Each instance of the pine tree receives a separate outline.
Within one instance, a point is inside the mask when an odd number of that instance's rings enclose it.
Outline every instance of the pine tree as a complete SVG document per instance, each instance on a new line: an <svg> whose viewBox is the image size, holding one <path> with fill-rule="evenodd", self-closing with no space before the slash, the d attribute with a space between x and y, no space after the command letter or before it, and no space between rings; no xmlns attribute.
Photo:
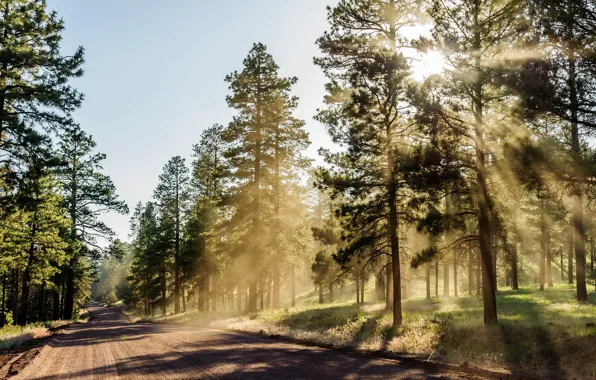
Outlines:
<svg viewBox="0 0 596 380"><path fill-rule="evenodd" d="M133 296L133 303L141 302L146 315L152 314L157 301L161 307L162 315L166 315L167 297L167 285L166 270L168 257L163 242L163 232L159 225L156 205L152 202L148 202L144 205L140 203L136 206L131 219L131 228L133 240L132 244L133 250L133 259L131 267Z"/></svg>
<svg viewBox="0 0 596 380"><path fill-rule="evenodd" d="M19 137L25 134L35 126L51 130L59 130L73 125L70 113L80 106L83 96L68 84L69 80L81 76L84 52L80 46L71 56L62 55L60 46L65 25L55 12L48 12L45 0L4 0L0 6L0 124L1 148L10 151L12 144L18 143Z"/></svg>
<svg viewBox="0 0 596 380"><path fill-rule="evenodd" d="M56 176L62 185L66 207L71 224L71 229L68 235L70 246L70 261L65 269L66 275L66 289L64 305L64 318L71 320L74 306L75 292L75 274L83 262L79 259L90 253L93 248L100 249L97 239L109 239L113 234L112 230L99 218L102 214L109 212L128 213L128 208L124 202L118 199L115 187L109 176L102 174L102 162L106 158L105 154L93 153L96 145L91 136L87 135L80 127L76 126L67 130L61 134L57 155L62 165L56 170Z"/></svg>
<svg viewBox="0 0 596 380"><path fill-rule="evenodd" d="M63 239L62 230L67 229L70 225L65 213L59 185L48 170L33 164L24 180L18 195L20 201L23 205L26 217L25 229L20 232L23 236L22 245L20 256L23 261L22 287L20 294L20 309L16 320L18 324L24 325L30 320L29 309L30 303L29 296L32 285L39 284L50 278L59 271L59 267L67 260L66 252L67 244Z"/></svg>
<svg viewBox="0 0 596 380"><path fill-rule="evenodd" d="M401 49L409 43L401 34L401 28L416 25L419 3L390 0L342 0L335 8L328 8L328 17L331 28L317 42L324 55L315 59L315 63L322 67L330 82L327 86L326 108L316 118L326 125L334 142L346 147L345 152L334 154L327 151L322 152L327 162L333 165L333 171L322 171L320 183L343 195L342 214L353 216L348 225L353 232L352 245L361 249L372 246L374 254L382 256L384 247L390 251L393 286L393 299L387 301L392 303L394 329L402 324L401 299L401 282L399 229L400 219L400 190L404 184L398 168L402 160L408 156L407 136L411 133L408 120L408 105L405 98L408 86L409 64Z"/></svg>
<svg viewBox="0 0 596 380"><path fill-rule="evenodd" d="M471 169L470 178L475 177L473 199L478 212L477 216L483 283L484 320L486 324L492 324L497 322L495 275L493 260L491 228L491 199L489 193L487 163L488 155L498 153L490 150L492 141L487 141L488 138L498 134L494 124L497 119L489 116L488 110L495 105L499 97L498 87L492 85L501 73L498 67L503 64L507 55L515 44L515 40L526 26L522 14L522 2L515 0L478 0L450 1L433 1L430 13L433 23L433 41L445 56L448 63L451 67L448 71L448 78L444 83L444 89L436 94L444 101L438 118L451 129L455 130L456 136L466 141L460 141L459 146L466 145L471 142L474 150L472 161L465 165Z"/></svg>
<svg viewBox="0 0 596 380"><path fill-rule="evenodd" d="M162 173L159 178L159 183L155 190L154 194L160 213L162 220L162 224L167 226L165 239L169 248L173 249L174 253L174 300L175 314L180 313L181 278L182 256L181 258L182 230L184 220L188 207L190 199L190 180L189 171L183 158L176 156L168 161L164 168Z"/></svg>
<svg viewBox="0 0 596 380"><path fill-rule="evenodd" d="M267 219L271 218L264 203L263 194L267 178L271 178L273 169L269 163L275 163L275 152L272 145L276 142L274 130L281 120L288 120L278 111L288 98L287 93L297 78L282 78L278 76L278 67L273 58L267 51L265 45L259 43L254 45L244 63L242 72L234 72L226 77L231 93L227 98L228 105L236 110L237 114L222 134L224 142L229 145L224 155L228 160L233 181L232 196L236 209L233 222L241 241L240 246L244 252L246 264L251 266L246 279L249 285L249 295L248 310L257 311L257 285L262 270L267 267L266 263L265 250L268 235L265 231Z"/></svg>
<svg viewBox="0 0 596 380"><path fill-rule="evenodd" d="M298 105L298 97L289 97L290 86L278 93L279 99L271 110L267 110L271 120L272 130L269 134L266 145L272 149L272 160L271 193L273 209L273 216L271 223L272 256L271 261L272 290L273 308L277 310L280 306L280 265L283 258L282 235L289 232L290 225L282 215L287 217L291 212L292 207L296 205L295 199L292 199L292 195L300 184L301 177L310 166L311 160L305 158L303 153L309 145L308 133L304 130L305 122L292 116Z"/></svg>
<svg viewBox="0 0 596 380"><path fill-rule="evenodd" d="M225 147L222 138L223 126L216 124L203 132L199 143L194 145L193 149L192 178L192 185L196 199L192 208L187 225L187 237L186 248L192 261L198 260L198 271L199 311L205 311L208 297L209 279L212 279L214 294L214 303L217 299L216 291L223 262L222 258L224 245L222 240L224 233L223 223L224 219L225 207L222 202L227 184L228 169L226 160L224 156Z"/></svg>

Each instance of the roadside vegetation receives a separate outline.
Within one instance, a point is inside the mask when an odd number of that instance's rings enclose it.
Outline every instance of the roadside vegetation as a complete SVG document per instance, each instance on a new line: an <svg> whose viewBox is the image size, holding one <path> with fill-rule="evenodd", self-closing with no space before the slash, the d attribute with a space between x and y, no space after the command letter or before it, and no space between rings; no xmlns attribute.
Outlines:
<svg viewBox="0 0 596 380"><path fill-rule="evenodd" d="M61 320L41 322L28 324L24 326L16 325L6 325L0 329L0 349L8 349L17 348L23 346L32 346L40 344L42 340L50 336L55 332L60 329L75 323L87 323L89 319L89 315L86 310L76 311L73 320Z"/></svg>
<svg viewBox="0 0 596 380"><path fill-rule="evenodd" d="M563 283L540 293L536 287L526 286L516 291L502 290L498 292L499 325L486 328L483 323L482 302L475 297L449 298L411 298L404 301L404 324L395 334L391 331L392 317L382 303L353 304L353 292L346 289L334 303L318 304L318 292L305 293L298 298L296 306L275 310L265 310L254 313L226 311L200 313L195 311L174 315L152 317L128 311L129 320L138 322L170 323L290 337L310 342L369 351L386 351L422 359L501 370L524 371L549 377L560 376L567 378L593 378L596 374L596 363L592 360L596 354L596 297L592 295L588 304L578 303L574 298L574 287ZM365 296L373 296L373 288L366 290Z"/></svg>

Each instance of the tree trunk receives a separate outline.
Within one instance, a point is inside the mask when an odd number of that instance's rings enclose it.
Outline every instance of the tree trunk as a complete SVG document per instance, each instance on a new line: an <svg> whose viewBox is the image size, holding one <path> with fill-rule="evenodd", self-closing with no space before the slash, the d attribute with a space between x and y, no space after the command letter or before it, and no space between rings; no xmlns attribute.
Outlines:
<svg viewBox="0 0 596 380"><path fill-rule="evenodd" d="M389 257L387 262L386 271L386 300L385 298L386 305L385 309L389 311L393 309L393 292L392 269L392 265L390 257Z"/></svg>
<svg viewBox="0 0 596 380"><path fill-rule="evenodd" d="M573 284L574 283L573 272L573 257L575 234L573 230L574 228L574 224L573 217L570 222L569 229L568 237L569 241L568 254L568 280L569 284Z"/></svg>
<svg viewBox="0 0 596 380"><path fill-rule="evenodd" d="M449 270L449 265L447 260L446 258L443 262L444 273L443 278L443 297L449 297L450 295L450 290L449 285L450 287L450 280L449 282L450 277Z"/></svg>
<svg viewBox="0 0 596 380"><path fill-rule="evenodd" d="M186 312L186 305L185 288L185 284L183 281L181 284L181 289L182 307L182 311L185 312Z"/></svg>
<svg viewBox="0 0 596 380"><path fill-rule="evenodd" d="M60 284L56 282L54 282L55 286L58 287L58 289L53 289L52 292L52 320L57 320L61 319L60 316L60 294L58 290L59 289Z"/></svg>
<svg viewBox="0 0 596 380"><path fill-rule="evenodd" d="M435 263L435 297L439 297L439 262L438 259Z"/></svg>
<svg viewBox="0 0 596 380"><path fill-rule="evenodd" d="M360 299L360 303L364 303L364 299L365 285L366 280L364 275L362 273L360 277L361 279L361 289L360 287L361 294Z"/></svg>
<svg viewBox="0 0 596 380"><path fill-rule="evenodd" d="M266 294L265 307L268 309L272 308L271 307L272 283L268 283L268 286Z"/></svg>
<svg viewBox="0 0 596 380"><path fill-rule="evenodd" d="M296 296L295 277L295 268L293 264L292 263L291 270L291 275L292 287L291 292L292 290L292 297L291 306L294 307L296 306Z"/></svg>
<svg viewBox="0 0 596 380"><path fill-rule="evenodd" d="M167 315L167 281L166 277L165 260L165 252L162 257L162 265L161 272L162 282L161 287L162 299L161 301L162 315L165 316Z"/></svg>
<svg viewBox="0 0 596 380"><path fill-rule="evenodd" d="M238 284L237 297L237 311L240 312L241 312L242 308L242 289L241 284Z"/></svg>
<svg viewBox="0 0 596 380"><path fill-rule="evenodd" d="M590 270L591 274L594 274L594 265L595 251L596 247L594 237L595 229L593 221L592 222L590 237L590 247L591 255L590 266Z"/></svg>
<svg viewBox="0 0 596 380"><path fill-rule="evenodd" d="M484 319L484 324L496 324L497 320L495 276L493 271L492 252L489 205L485 161L484 131L483 118L483 77L481 69L481 59L480 54L476 54L475 61L475 65L477 72L472 97L475 122L475 137L474 144L476 155L476 169L477 183L476 198L478 209L478 221L480 253L482 266L482 280ZM476 52L482 51L479 21L478 20L479 14L475 11L474 18L474 40L473 47Z"/></svg>
<svg viewBox="0 0 596 380"><path fill-rule="evenodd" d="M2 291L1 308L0 327L4 326L6 322L6 316L5 318L6 312L6 272L3 272L2 281Z"/></svg>
<svg viewBox="0 0 596 380"><path fill-rule="evenodd" d="M218 286L217 279L216 277L212 277L212 294L211 298L212 302L211 301L212 307L212 311L217 311L217 302Z"/></svg>
<svg viewBox="0 0 596 380"><path fill-rule="evenodd" d="M332 303L334 302L334 286L332 282L330 282L328 286L329 292L329 302Z"/></svg>
<svg viewBox="0 0 596 380"><path fill-rule="evenodd" d="M28 320L29 296L31 285L31 269L33 265L34 259L35 249L35 245L34 241L36 234L36 230L35 225L32 230L31 242L29 247L28 254L28 258L27 265L23 273L22 280L21 300L19 312L17 316L17 323L22 326L25 326Z"/></svg>
<svg viewBox="0 0 596 380"><path fill-rule="evenodd" d="M468 255L468 296L472 296L473 292L474 282L474 260L473 253L474 253L472 245L470 244Z"/></svg>
<svg viewBox="0 0 596 380"><path fill-rule="evenodd" d="M395 182L391 179L390 188L390 225L391 256L392 262L393 299L392 305L393 307L393 319L392 328L395 329L401 326L402 322L401 291L401 278L398 235L399 221L397 215Z"/></svg>
<svg viewBox="0 0 596 380"><path fill-rule="evenodd" d="M204 290L205 294L204 293L205 301L205 311L207 312L209 311L210 303L210 291L211 277L209 271L209 265L206 266L205 277L205 286Z"/></svg>
<svg viewBox="0 0 596 380"><path fill-rule="evenodd" d="M431 291L430 286L431 288L430 279L430 263L429 261L426 265L425 271L426 289L426 299L431 299Z"/></svg>
<svg viewBox="0 0 596 380"><path fill-rule="evenodd" d="M541 200L540 217L540 250L538 267L539 269L539 274L538 279L540 291L544 291L545 275L545 268L546 246L546 224L545 213L544 200Z"/></svg>
<svg viewBox="0 0 596 380"><path fill-rule="evenodd" d="M358 275L357 273L355 282L356 286L356 303L359 304L360 304L360 282L359 273Z"/></svg>
<svg viewBox="0 0 596 380"><path fill-rule="evenodd" d="M263 237L261 233L261 207L260 200L261 196L260 187L261 182L262 144L261 136L262 122L262 102L260 90L262 80L260 71L256 78L257 86L258 90L256 95L255 110L255 124L254 143L255 149L254 172L253 195L253 203L252 226L253 224L252 240L253 250L256 263L260 260L262 254L260 241ZM258 277L256 273L250 273L248 291L248 311L253 312L257 311L258 284Z"/></svg>
<svg viewBox="0 0 596 380"><path fill-rule="evenodd" d="M250 285L249 287L246 291L245 296L245 310L249 311L250 299ZM256 301L257 293L256 291L254 292L255 296L255 309L256 307Z"/></svg>
<svg viewBox="0 0 596 380"><path fill-rule="evenodd" d="M63 298L64 306L64 320L71 320L73 316L74 306L75 285L74 284L74 268L77 263L77 259L75 255L71 260L67 268L65 268L66 275L65 286L65 293Z"/></svg>
<svg viewBox="0 0 596 380"><path fill-rule="evenodd" d="M259 291L260 309L263 310L264 308L264 280L261 278L259 281Z"/></svg>
<svg viewBox="0 0 596 380"><path fill-rule="evenodd" d="M393 134L394 128L391 122L388 122L385 129L387 144L386 148L387 162L387 185L389 213L389 222L388 226L389 230L390 243L392 267L393 295L393 301L392 303L393 315L392 327L395 331L402 323L401 286L400 251L398 231L399 233L399 219L397 211L397 191L395 175L395 162L393 148ZM395 19L393 19L389 29L389 36L392 43L391 48L395 50L397 43L397 33L398 29ZM390 81L389 85L391 94L394 98L393 102L397 103L397 90L392 86L395 86L395 81ZM389 9L394 9L395 5L395 0L390 0ZM389 76L391 77L391 71Z"/></svg>
<svg viewBox="0 0 596 380"><path fill-rule="evenodd" d="M511 268L512 288L513 290L517 290L519 289L518 276L518 255L517 242L514 242L512 251L513 254Z"/></svg>
<svg viewBox="0 0 596 380"><path fill-rule="evenodd" d="M273 188L274 194L274 216L275 222L273 227L274 231L273 268L272 272L273 278L273 309L280 309L280 273L279 262L280 258L279 245L279 228L281 224L280 215L280 159L280 144L279 146L280 135L279 124L275 122L275 153L274 184Z"/></svg>
<svg viewBox="0 0 596 380"><path fill-rule="evenodd" d="M552 275L552 262L553 258L552 255L552 251L550 237L550 231L547 227L546 236L546 265L545 270L546 278L546 282L549 288L554 286Z"/></svg>
<svg viewBox="0 0 596 380"><path fill-rule="evenodd" d="M382 270L381 272L377 273L375 277L375 290L376 300L379 301L384 301L385 299L385 289L383 277L384 275Z"/></svg>
<svg viewBox="0 0 596 380"><path fill-rule="evenodd" d="M179 261L180 237L180 230L179 211L177 211L176 220L175 242L174 265L174 314L180 314L180 265Z"/></svg>
<svg viewBox="0 0 596 380"><path fill-rule="evenodd" d="M560 260L561 278L561 282L564 282L565 278L564 274L564 270L563 251L562 249L560 252Z"/></svg>
<svg viewBox="0 0 596 380"><path fill-rule="evenodd" d="M197 304L199 313L200 312L205 312L206 310L205 306L206 300L206 282L204 264L200 264L201 268L199 269L198 288L198 304Z"/></svg>
<svg viewBox="0 0 596 380"><path fill-rule="evenodd" d="M588 301L585 273L586 260L585 255L585 236L583 216L583 199L582 190L579 184L574 184L572 188L573 196L573 213L572 217L575 248L577 301L584 303ZM567 49L569 70L568 81L571 118L571 140L572 150L577 163L580 164L582 160L579 132L579 104L577 83L576 62L576 55L574 43L571 43ZM568 29L568 36L570 41L574 41L574 22L569 20ZM575 14L574 3L570 2L570 15Z"/></svg>
<svg viewBox="0 0 596 380"><path fill-rule="evenodd" d="M324 303L323 294L323 285L321 284L318 285L319 295L319 304L323 304Z"/></svg>
<svg viewBox="0 0 596 380"><path fill-rule="evenodd" d="M454 252L453 265L453 277L454 293L454 297L458 297L458 290L457 271L457 258Z"/></svg>
<svg viewBox="0 0 596 380"><path fill-rule="evenodd" d="M481 259L479 255L477 256L476 265L476 294L478 298L480 298L482 293L482 285L481 264Z"/></svg>

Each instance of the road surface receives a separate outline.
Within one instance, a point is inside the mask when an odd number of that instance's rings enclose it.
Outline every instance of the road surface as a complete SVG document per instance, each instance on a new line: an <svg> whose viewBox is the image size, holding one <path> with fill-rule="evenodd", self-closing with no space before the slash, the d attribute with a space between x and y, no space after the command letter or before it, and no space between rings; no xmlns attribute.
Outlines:
<svg viewBox="0 0 596 380"><path fill-rule="evenodd" d="M453 379L469 378L455 373L436 372L394 361L341 353L336 351L287 343L264 337L224 332L215 330L169 325L128 323L125 318L118 310L106 308L91 308L94 319L89 323L70 327L48 341L36 358L13 379L59 380L70 379L243 379Z"/></svg>

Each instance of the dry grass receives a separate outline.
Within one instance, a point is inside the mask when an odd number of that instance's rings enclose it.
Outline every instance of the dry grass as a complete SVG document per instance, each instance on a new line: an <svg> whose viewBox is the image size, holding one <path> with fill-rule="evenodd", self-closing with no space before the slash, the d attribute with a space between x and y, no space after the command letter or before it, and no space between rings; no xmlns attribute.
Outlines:
<svg viewBox="0 0 596 380"><path fill-rule="evenodd" d="M54 331L74 323L87 323L88 317L86 310L81 310L81 316L76 320L61 320L30 324L26 326L16 326L12 325L6 326L0 329L0 349L8 349L18 347L25 345L36 345L43 339L52 335Z"/></svg>

